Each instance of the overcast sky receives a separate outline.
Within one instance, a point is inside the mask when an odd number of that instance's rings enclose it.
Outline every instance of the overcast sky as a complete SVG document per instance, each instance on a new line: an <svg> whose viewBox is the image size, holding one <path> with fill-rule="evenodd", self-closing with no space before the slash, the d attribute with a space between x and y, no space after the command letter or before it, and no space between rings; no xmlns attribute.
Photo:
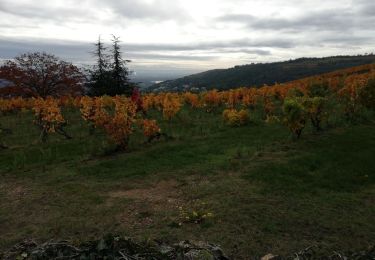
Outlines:
<svg viewBox="0 0 375 260"><path fill-rule="evenodd" d="M91 44L101 35L105 41L109 41L111 33L121 37L126 58L133 59L132 67L137 71L201 71L213 68L224 68L242 64L283 60L300 57L370 53L375 51L375 0L149 0L0 0L0 59L10 58L22 52L44 50L76 63L88 63L91 59L89 52L92 48Z"/></svg>

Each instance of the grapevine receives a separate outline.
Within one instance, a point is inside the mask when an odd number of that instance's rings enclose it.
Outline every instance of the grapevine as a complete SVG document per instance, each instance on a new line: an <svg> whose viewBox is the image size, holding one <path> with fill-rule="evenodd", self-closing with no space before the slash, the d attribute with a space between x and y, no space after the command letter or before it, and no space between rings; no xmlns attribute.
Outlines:
<svg viewBox="0 0 375 260"><path fill-rule="evenodd" d="M39 98L34 101L34 105L32 110L33 110L35 117L34 123L40 128L41 132L40 137L43 143L47 140L48 134L53 133L57 133L64 136L67 139L71 139L71 136L68 135L64 129L67 124L62 115L61 110L58 104L58 100L51 98L43 99Z"/></svg>

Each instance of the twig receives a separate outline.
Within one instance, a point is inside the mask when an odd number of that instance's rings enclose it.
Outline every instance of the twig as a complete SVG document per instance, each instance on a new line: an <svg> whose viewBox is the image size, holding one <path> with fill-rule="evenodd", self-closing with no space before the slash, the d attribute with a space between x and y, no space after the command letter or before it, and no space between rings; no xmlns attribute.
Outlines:
<svg viewBox="0 0 375 260"><path fill-rule="evenodd" d="M122 259L127 260L136 260L139 258L136 258L124 253L121 251L119 251L119 253L122 257Z"/></svg>

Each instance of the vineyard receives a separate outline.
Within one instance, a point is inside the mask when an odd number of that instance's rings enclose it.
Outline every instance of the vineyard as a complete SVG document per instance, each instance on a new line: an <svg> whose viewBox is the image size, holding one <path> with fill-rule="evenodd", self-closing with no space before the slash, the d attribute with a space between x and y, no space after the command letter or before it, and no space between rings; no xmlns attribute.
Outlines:
<svg viewBox="0 0 375 260"><path fill-rule="evenodd" d="M0 99L0 190L0 248L24 238L48 239L58 237L81 239L87 234L97 235L107 232L130 234L140 238L161 237L170 240L184 238L213 241L222 245L230 255L241 258L249 254L264 254L274 250L283 253L322 241L327 245L357 249L375 242L375 223L369 219L375 214L374 199L375 166L373 159L375 152L375 65L365 65L291 82L258 88L241 88L224 91L212 90L200 93L172 93L144 94L134 93L130 98L126 96L22 98ZM235 223L245 223L238 228Z"/></svg>
<svg viewBox="0 0 375 260"><path fill-rule="evenodd" d="M34 113L34 123L40 130L40 138L42 142L46 142L48 136L53 133L62 135L68 139L72 138L63 130L69 123L64 117L63 112L77 115L76 111L80 111L81 117L90 127L90 134L94 134L94 129L99 129L121 150L126 150L129 144L130 138L136 130L143 131L144 136L150 141L161 136L161 132L157 120L159 116L151 117L157 111L161 112L163 121L170 122L185 107L191 110L202 110L208 113L222 113L224 122L231 126L240 126L251 122L251 114L259 112L266 123L275 122L283 122L298 139L310 119L311 124L317 131L321 130L321 124L336 113L342 113L347 119L354 120L361 115L363 108L371 109L375 106L373 82L375 77L375 65L366 65L357 68L305 79L281 85L267 86L260 88L242 88L220 92L214 90L200 94L186 93L181 94L169 93L143 95L136 94L131 98L118 96L114 97L103 96L98 98L82 97L70 97L38 99L26 99L20 98L0 100L0 110L4 118L8 115ZM10 131L13 129L2 127L3 132ZM337 106L332 108L332 100L335 99ZM7 147L2 143L3 148ZM77 121L76 117L73 121Z"/></svg>

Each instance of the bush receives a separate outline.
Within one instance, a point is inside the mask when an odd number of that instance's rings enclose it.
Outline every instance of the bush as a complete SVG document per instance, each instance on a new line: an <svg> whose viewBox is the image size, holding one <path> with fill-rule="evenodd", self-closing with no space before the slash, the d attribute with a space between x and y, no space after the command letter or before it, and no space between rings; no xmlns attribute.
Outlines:
<svg viewBox="0 0 375 260"><path fill-rule="evenodd" d="M317 131L321 131L322 129L321 124L327 117L327 113L325 112L326 100L325 98L321 97L314 97L310 98L304 98L303 101L303 105L305 110L307 114L310 119L313 126Z"/></svg>
<svg viewBox="0 0 375 260"><path fill-rule="evenodd" d="M34 123L40 128L41 132L40 137L42 142L46 142L49 134L53 133L57 133L64 136L67 140L72 138L65 132L64 128L67 124L67 123L63 116L61 112L61 108L58 103L57 99L49 98L45 99L39 98L34 101L33 109L35 117Z"/></svg>
<svg viewBox="0 0 375 260"><path fill-rule="evenodd" d="M285 124L290 130L295 137L299 138L306 124L306 118L307 116L304 107L301 103L300 99L296 98L286 98L283 105L284 118L284 122Z"/></svg>
<svg viewBox="0 0 375 260"><path fill-rule="evenodd" d="M287 96L288 97L303 97L304 95L304 94L300 89L296 88L292 88L288 91Z"/></svg>
<svg viewBox="0 0 375 260"><path fill-rule="evenodd" d="M126 150L128 146L130 137L132 135L135 122L136 122L137 109L137 105L128 98L123 98L118 96L114 98L115 110L114 114L107 119L105 124L104 129L109 138L116 144L117 150L122 151Z"/></svg>
<svg viewBox="0 0 375 260"><path fill-rule="evenodd" d="M367 108L370 109L374 110L375 108L375 78L373 78L368 80L367 84L360 88L359 93L360 103Z"/></svg>
<svg viewBox="0 0 375 260"><path fill-rule="evenodd" d="M328 84L324 83L312 83L308 88L308 95L311 97L325 97L329 95L330 93L329 87Z"/></svg>
<svg viewBox="0 0 375 260"><path fill-rule="evenodd" d="M224 122L228 125L233 126L241 126L247 124L250 120L250 116L248 111L243 109L238 111L239 110L233 109L225 109L223 113Z"/></svg>

